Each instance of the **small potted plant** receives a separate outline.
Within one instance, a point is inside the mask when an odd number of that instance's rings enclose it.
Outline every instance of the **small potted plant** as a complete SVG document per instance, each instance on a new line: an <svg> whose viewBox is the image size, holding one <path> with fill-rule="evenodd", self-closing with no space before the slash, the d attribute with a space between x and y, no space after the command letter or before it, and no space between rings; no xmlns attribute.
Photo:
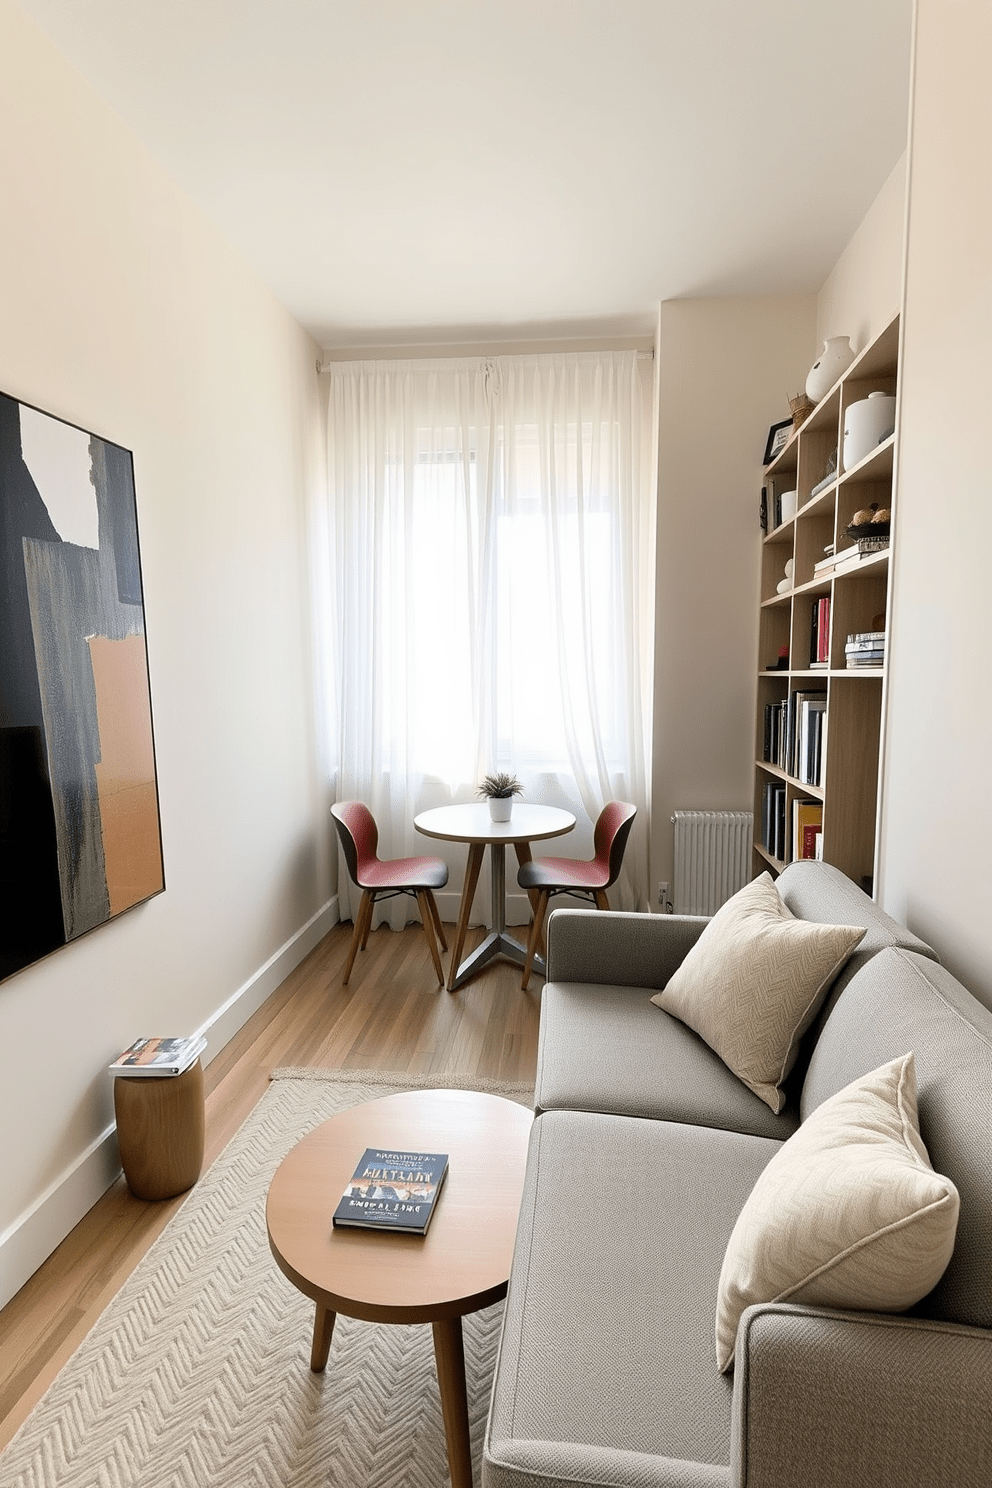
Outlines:
<svg viewBox="0 0 992 1488"><path fill-rule="evenodd" d="M522 793L522 786L515 776L504 772L486 775L477 788L477 794L488 799L490 813L492 821L507 821L511 818L513 799L514 795Z"/></svg>

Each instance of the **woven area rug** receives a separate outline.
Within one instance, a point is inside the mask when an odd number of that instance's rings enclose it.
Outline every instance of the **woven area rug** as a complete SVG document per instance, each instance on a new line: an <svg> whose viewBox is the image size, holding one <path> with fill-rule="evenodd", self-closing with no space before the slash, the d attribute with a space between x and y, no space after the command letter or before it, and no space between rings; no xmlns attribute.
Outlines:
<svg viewBox="0 0 992 1488"><path fill-rule="evenodd" d="M0 1457L0 1483L8 1488L280 1488L442 1488L449 1477L430 1325L387 1326L338 1317L327 1371L317 1376L308 1369L314 1306L279 1273L269 1251L263 1212L268 1185L278 1163L301 1136L341 1109L402 1089L457 1087L486 1090L531 1104L531 1089L447 1074L435 1077L365 1071L293 1069L274 1071L270 1087L231 1142L196 1186ZM502 1311L502 1304L463 1319L467 1381L476 1483Z"/></svg>

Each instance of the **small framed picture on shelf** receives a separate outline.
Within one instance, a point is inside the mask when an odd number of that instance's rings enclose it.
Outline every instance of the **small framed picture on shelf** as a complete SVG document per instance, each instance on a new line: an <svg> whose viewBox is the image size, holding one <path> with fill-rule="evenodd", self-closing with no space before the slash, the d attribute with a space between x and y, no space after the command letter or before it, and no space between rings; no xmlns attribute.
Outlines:
<svg viewBox="0 0 992 1488"><path fill-rule="evenodd" d="M793 422L791 418L772 425L769 430L762 464L766 466L771 463L786 445L793 429Z"/></svg>

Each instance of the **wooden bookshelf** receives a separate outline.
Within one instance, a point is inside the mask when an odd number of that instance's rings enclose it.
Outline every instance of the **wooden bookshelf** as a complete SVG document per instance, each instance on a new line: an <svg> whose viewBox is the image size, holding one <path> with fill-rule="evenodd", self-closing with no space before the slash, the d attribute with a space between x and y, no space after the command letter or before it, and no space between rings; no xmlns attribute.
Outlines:
<svg viewBox="0 0 992 1488"><path fill-rule="evenodd" d="M890 510L890 546L895 534L894 473L898 427L899 317L895 318L858 356L765 471L766 534L762 541L754 797L754 869L780 872L793 857L793 802L822 802L821 855L872 893L875 876L889 633L890 548L858 556L858 543L846 533L856 512L873 505ZM896 395L896 430L850 470L843 467L845 410L875 391ZM812 737L804 767L779 721L783 713L793 741L803 714L795 694L826 693L823 722L807 726ZM866 667L847 664L847 637L883 629L885 658ZM830 606L825 665L810 665L814 628L825 615L821 600ZM784 801L785 833L766 833L766 787L778 792L778 810ZM776 496L795 488L797 507L795 517L775 525ZM830 544L839 567L832 571L814 567L829 557ZM800 779L819 753L813 784ZM790 559L793 566L791 580L779 591ZM776 667L781 649L788 648L787 666ZM806 718L820 705L807 697ZM773 725L770 759L767 725Z"/></svg>

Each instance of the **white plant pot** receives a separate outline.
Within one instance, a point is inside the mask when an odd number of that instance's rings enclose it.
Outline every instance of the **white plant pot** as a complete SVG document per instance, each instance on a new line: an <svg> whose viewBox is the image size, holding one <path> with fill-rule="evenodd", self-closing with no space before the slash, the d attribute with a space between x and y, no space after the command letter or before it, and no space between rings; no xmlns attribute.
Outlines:
<svg viewBox="0 0 992 1488"><path fill-rule="evenodd" d="M513 803L513 797L501 798L489 797L489 808L491 819L497 822L505 822L511 819Z"/></svg>
<svg viewBox="0 0 992 1488"><path fill-rule="evenodd" d="M825 339L822 353L808 373L805 388L806 394L815 403L819 403L841 375L850 365L854 358L854 353L848 336L838 336Z"/></svg>
<svg viewBox="0 0 992 1488"><path fill-rule="evenodd" d="M796 516L798 496L797 489L783 492L781 496L781 507L782 523L792 520Z"/></svg>
<svg viewBox="0 0 992 1488"><path fill-rule="evenodd" d="M865 399L852 404L847 409L845 415L843 449L843 467L846 472L856 465L894 431L896 398L878 390L872 393Z"/></svg>

